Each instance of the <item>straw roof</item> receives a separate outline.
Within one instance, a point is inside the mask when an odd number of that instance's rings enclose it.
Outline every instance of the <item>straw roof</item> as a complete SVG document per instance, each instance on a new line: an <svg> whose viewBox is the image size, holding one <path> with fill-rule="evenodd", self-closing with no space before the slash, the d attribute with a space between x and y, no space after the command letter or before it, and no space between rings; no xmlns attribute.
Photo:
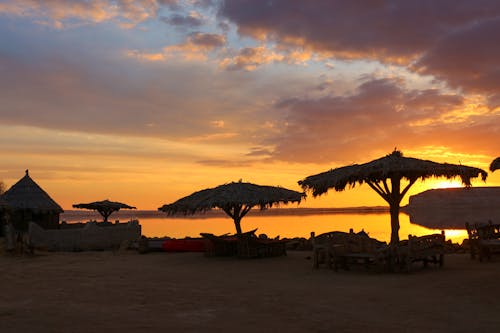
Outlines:
<svg viewBox="0 0 500 333"><path fill-rule="evenodd" d="M493 160L490 166L490 171L492 171L492 172L498 169L500 169L500 157L498 157L494 160Z"/></svg>
<svg viewBox="0 0 500 333"><path fill-rule="evenodd" d="M323 194L332 188L338 191L344 190L348 185L353 187L357 184L382 182L388 179L396 178L409 180L413 183L417 180L424 180L431 177L444 177L448 179L459 177L465 186L471 186L471 179L481 176L484 181L487 176L487 172L481 169L467 166L444 163L440 163L408 157L404 157L400 151L395 151L386 156L367 163L350 165L334 169L315 175L307 177L298 183L304 188L311 190L314 197Z"/></svg>
<svg viewBox="0 0 500 333"><path fill-rule="evenodd" d="M2 198L6 201L12 209L25 209L40 212L62 213L63 209L29 176L29 172L27 169L25 176L22 178L8 190L3 194Z"/></svg>
<svg viewBox="0 0 500 333"><path fill-rule="evenodd" d="M98 211L103 217L105 222L112 213L120 210L121 209L136 209L136 207L130 206L126 204L119 202L115 202L107 200L98 201L89 203L73 204L73 208L85 209L94 210Z"/></svg>
<svg viewBox="0 0 500 333"><path fill-rule="evenodd" d="M243 206L252 207L257 206L261 209L265 209L281 203L287 204L288 203L299 202L305 197L304 193L298 192L280 187L258 185L250 183L245 183L240 181L221 185L217 187L202 190L180 199L173 203L164 205L158 209L172 215L178 213L190 214L210 210L214 208L220 208L225 211L235 206Z"/></svg>
<svg viewBox="0 0 500 333"><path fill-rule="evenodd" d="M312 191L314 197L327 192L331 187L337 191L342 191L348 186L353 187L357 184L367 184L389 204L391 219L391 244L397 245L399 241L399 213L401 200L416 181L434 177L444 177L449 179L459 177L464 185L470 186L472 178L481 176L484 181L487 176L486 170L460 165L441 163L406 157L399 151L395 150L391 154L376 160L363 164L356 164L335 169L308 177L298 182L303 188ZM408 182L402 190L401 182L405 178Z"/></svg>

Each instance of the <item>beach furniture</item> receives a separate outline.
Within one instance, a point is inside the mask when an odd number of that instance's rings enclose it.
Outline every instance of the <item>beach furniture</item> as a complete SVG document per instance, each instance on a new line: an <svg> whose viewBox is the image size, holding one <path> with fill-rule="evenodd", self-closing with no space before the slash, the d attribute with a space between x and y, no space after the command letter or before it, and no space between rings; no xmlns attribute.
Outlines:
<svg viewBox="0 0 500 333"><path fill-rule="evenodd" d="M235 236L231 236L225 235L219 236L209 233L199 233L204 239L205 251L205 255L209 257L218 256L235 256L237 252L237 239Z"/></svg>
<svg viewBox="0 0 500 333"><path fill-rule="evenodd" d="M370 237L365 232L355 233L351 230L349 233L336 231L326 233L316 236L311 232L313 247L313 267L318 268L323 264L337 271L339 267L348 270L354 265L361 265L367 268L375 267L376 269L381 270L388 266L389 254L386 244Z"/></svg>
<svg viewBox="0 0 500 333"><path fill-rule="evenodd" d="M478 223L472 225L468 223L465 224L468 233L470 248L470 255L473 260L478 254L479 258L480 263L485 259L490 260L493 254L500 254L500 224L494 224L490 221L485 224L476 224Z"/></svg>
<svg viewBox="0 0 500 333"><path fill-rule="evenodd" d="M239 234L218 236L208 233L203 233L199 234L205 239L205 256L235 256L241 258L260 258L286 255L286 240L272 239L266 239L260 238L255 235L256 229Z"/></svg>
<svg viewBox="0 0 500 333"><path fill-rule="evenodd" d="M238 238L237 247L237 253L238 257L243 258L259 258L281 256L286 256L286 240L272 239L268 239L256 237L255 233L243 233L235 236Z"/></svg>
<svg viewBox="0 0 500 333"><path fill-rule="evenodd" d="M405 270L409 273L412 269L412 265L416 262L422 262L425 268L430 263L438 265L442 267L444 263L445 245L445 238L444 231L439 234L435 234L420 236L419 237L410 235L408 236L408 240L402 240L397 247L393 249L393 253L395 252L394 258L399 269Z"/></svg>

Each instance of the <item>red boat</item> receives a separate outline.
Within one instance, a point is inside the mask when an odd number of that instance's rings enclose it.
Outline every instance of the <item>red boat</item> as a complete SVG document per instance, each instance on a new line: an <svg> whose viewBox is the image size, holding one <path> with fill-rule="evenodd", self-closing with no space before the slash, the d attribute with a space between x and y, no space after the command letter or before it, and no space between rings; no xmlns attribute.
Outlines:
<svg viewBox="0 0 500 333"><path fill-rule="evenodd" d="M187 238L183 239L170 239L166 240L162 243L162 247L164 251L169 252L205 252L205 240L202 238Z"/></svg>

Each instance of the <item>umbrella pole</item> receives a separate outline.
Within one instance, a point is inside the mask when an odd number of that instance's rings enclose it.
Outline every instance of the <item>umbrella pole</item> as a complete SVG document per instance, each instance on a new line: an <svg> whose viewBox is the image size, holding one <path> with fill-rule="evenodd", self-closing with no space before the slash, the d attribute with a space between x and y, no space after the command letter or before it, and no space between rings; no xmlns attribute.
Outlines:
<svg viewBox="0 0 500 333"><path fill-rule="evenodd" d="M242 232L241 227L240 223L241 225L241 218L239 217L234 217L233 219L236 229L237 234L241 234Z"/></svg>
<svg viewBox="0 0 500 333"><path fill-rule="evenodd" d="M399 214L401 198L401 177L392 177L391 180L392 191L389 195L389 199L391 222L391 244L395 245L399 243L399 231L400 227L399 220Z"/></svg>
<svg viewBox="0 0 500 333"><path fill-rule="evenodd" d="M394 245L399 243L399 231L400 227L399 220L399 203L390 203L390 207L391 227L391 239L390 243Z"/></svg>

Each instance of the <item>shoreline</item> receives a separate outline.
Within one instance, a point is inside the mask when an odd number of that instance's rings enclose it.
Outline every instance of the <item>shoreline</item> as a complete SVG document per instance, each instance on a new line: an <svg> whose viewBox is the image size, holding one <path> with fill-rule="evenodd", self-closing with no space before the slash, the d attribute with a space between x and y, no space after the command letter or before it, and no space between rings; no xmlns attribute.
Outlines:
<svg viewBox="0 0 500 333"><path fill-rule="evenodd" d="M273 208L262 210L256 208L251 210L247 216L298 216L317 215L340 214L384 214L389 212L389 208L384 206L361 206L359 207L320 208ZM176 214L170 216L163 212L155 210L122 210L112 214L111 219L118 218L164 218L175 219L179 218L184 219L199 219L215 217L226 217L227 215L221 210L214 209L209 211L197 213L193 215ZM78 218L87 217L91 217L102 218L97 212L81 210L67 210L59 216L61 220L72 221Z"/></svg>

